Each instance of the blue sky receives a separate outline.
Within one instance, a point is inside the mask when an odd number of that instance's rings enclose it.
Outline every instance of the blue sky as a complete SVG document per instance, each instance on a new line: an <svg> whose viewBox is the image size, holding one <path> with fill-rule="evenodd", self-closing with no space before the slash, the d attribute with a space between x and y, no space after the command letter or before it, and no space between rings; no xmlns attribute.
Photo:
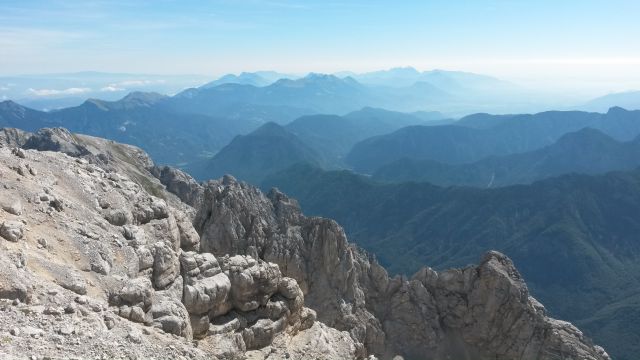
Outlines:
<svg viewBox="0 0 640 360"><path fill-rule="evenodd" d="M640 0L443 0L439 1L253 0L156 0L152 1L54 0L0 0L0 75L94 70L116 72L221 74L231 72L271 69L287 72L331 72L345 70L364 71L408 65L425 70L435 68L473 71L545 86L607 86L615 90L640 87Z"/></svg>

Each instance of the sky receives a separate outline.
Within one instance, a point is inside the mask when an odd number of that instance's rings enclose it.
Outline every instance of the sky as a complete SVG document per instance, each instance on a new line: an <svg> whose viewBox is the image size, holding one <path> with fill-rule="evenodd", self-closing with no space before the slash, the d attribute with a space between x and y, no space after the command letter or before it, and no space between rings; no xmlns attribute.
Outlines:
<svg viewBox="0 0 640 360"><path fill-rule="evenodd" d="M86 71L170 74L204 74L213 76L244 71L273 70L290 73L352 71L361 72L401 66L412 66L420 70L439 69L471 71L495 76L527 85L559 89L596 89L602 92L640 89L640 0L445 0L392 1L370 0L140 0L22 0L16 1L0 0L0 75Z"/></svg>

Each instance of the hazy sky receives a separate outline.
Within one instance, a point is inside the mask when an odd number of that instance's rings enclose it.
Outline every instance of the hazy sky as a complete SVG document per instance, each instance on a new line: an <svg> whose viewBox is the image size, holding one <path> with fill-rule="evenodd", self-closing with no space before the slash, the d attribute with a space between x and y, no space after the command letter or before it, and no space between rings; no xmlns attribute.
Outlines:
<svg viewBox="0 0 640 360"><path fill-rule="evenodd" d="M363 71L409 65L424 70L436 68L471 71L493 75L523 83L561 88L581 87L608 90L640 89L640 0L430 0L407 1L285 0L155 0L151 1L119 0L24 0L14 1L0 0L0 75L92 70L118 72L220 74L230 72L272 69L287 72L331 72L344 70Z"/></svg>

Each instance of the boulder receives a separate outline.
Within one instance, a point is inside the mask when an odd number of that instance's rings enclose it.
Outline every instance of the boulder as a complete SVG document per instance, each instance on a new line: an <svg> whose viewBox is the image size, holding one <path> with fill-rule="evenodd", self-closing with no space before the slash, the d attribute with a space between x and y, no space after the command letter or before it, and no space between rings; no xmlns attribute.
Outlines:
<svg viewBox="0 0 640 360"><path fill-rule="evenodd" d="M22 238L24 234L24 225L21 221L8 220L3 222L0 226L0 236L11 242L16 242Z"/></svg>

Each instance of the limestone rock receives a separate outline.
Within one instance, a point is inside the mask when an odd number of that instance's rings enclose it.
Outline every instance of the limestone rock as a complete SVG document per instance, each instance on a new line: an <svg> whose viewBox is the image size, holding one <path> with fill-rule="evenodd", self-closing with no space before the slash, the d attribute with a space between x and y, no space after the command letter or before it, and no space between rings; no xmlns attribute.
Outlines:
<svg viewBox="0 0 640 360"><path fill-rule="evenodd" d="M0 128L0 147L17 148L21 148L26 142L31 134L22 130L13 128Z"/></svg>
<svg viewBox="0 0 640 360"><path fill-rule="evenodd" d="M153 326L163 330L164 332L184 337L190 340L193 336L189 314L184 305L179 301L166 298L162 298L154 301L150 311L153 321Z"/></svg>
<svg viewBox="0 0 640 360"><path fill-rule="evenodd" d="M10 214L12 214L17 216L22 215L22 211L23 209L22 204L19 200L10 198L0 198L0 205L4 211L5 211Z"/></svg>
<svg viewBox="0 0 640 360"><path fill-rule="evenodd" d="M155 288L162 289L171 284L180 273L180 265L178 255L165 243L159 242L154 245L153 281Z"/></svg>
<svg viewBox="0 0 640 360"><path fill-rule="evenodd" d="M19 221L8 220L3 222L0 226L0 236L9 241L16 242L22 238L24 234L24 224Z"/></svg>
<svg viewBox="0 0 640 360"><path fill-rule="evenodd" d="M196 208L198 208L202 199L203 188L189 175L175 168L167 166L160 167L156 166L151 169L151 173L160 180L161 183L166 186L166 190L176 195L185 203Z"/></svg>
<svg viewBox="0 0 640 360"><path fill-rule="evenodd" d="M410 279L389 278L385 270L366 253L348 244L343 230L331 220L303 216L297 203L274 189L266 197L257 189L228 177L218 181L210 181L205 186L203 202L194 223L201 236L201 248L219 255L232 254L250 255L277 264L285 276L295 279L304 293L305 303L317 312L318 320L338 329L348 331L355 342L357 358L372 354L385 358L400 355L406 358L459 359L562 359L564 355L577 359L608 359L608 355L593 345L572 325L549 318L534 299L529 296L526 286L510 260L497 252L487 253L480 265L438 273L426 267ZM261 344L275 326L274 322L262 321L258 327L243 330L246 345ZM282 297L293 296L287 280L278 283ZM246 302L247 309L256 305ZM232 293L236 291L232 280Z"/></svg>
<svg viewBox="0 0 640 360"><path fill-rule="evenodd" d="M65 153L67 155L76 157L91 154L85 146L81 145L75 137L68 130L61 128L52 128L50 129L41 129L30 137L22 147L26 149L33 149L41 151L53 151Z"/></svg>

